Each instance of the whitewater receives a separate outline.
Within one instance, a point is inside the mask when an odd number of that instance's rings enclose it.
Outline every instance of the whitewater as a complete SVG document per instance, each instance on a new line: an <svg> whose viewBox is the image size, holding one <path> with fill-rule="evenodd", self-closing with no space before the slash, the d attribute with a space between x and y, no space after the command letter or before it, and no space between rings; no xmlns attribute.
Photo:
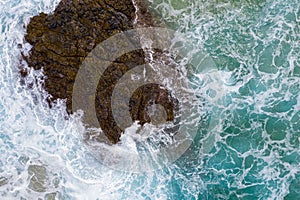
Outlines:
<svg viewBox="0 0 300 200"><path fill-rule="evenodd" d="M0 190L0 199L171 199L296 199L300 198L300 73L300 4L296 1L271 0L263 1L248 0L230 1L215 1L149 0L148 5L153 14L170 28L185 34L194 44L187 49L187 58L192 64L187 73L194 93L201 96L202 108L207 114L199 123L197 134L188 150L174 163L156 170L139 173L112 169L97 158L84 140L86 129L82 120L83 113L79 111L70 116L66 112L64 100L59 101L50 109L45 100L48 94L42 89L43 71L30 71L24 85L20 82L19 65L26 66L21 55L29 53L31 46L23 40L30 18L42 12L52 13L59 1L40 0L0 0ZM107 147L110 153L114 150L131 150L136 126L132 126L122 138L122 143L115 147ZM203 52L198 50L203 48L213 62L199 65Z"/></svg>

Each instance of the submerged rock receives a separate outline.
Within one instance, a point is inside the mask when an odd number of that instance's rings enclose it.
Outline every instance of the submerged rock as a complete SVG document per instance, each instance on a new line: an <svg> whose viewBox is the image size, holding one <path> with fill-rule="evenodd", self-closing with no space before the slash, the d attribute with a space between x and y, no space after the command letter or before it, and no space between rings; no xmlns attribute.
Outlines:
<svg viewBox="0 0 300 200"><path fill-rule="evenodd" d="M28 168L28 173L30 178L30 182L28 187L33 190L37 192L45 192L46 190L47 172L46 168L42 166L38 165L30 165Z"/></svg>
<svg viewBox="0 0 300 200"><path fill-rule="evenodd" d="M0 177L0 187L7 184L8 183L8 179L4 177Z"/></svg>
<svg viewBox="0 0 300 200"><path fill-rule="evenodd" d="M144 26L150 26L151 20L150 16L146 8L142 5L142 1L137 1L134 6L131 0L118 1L108 0L62 0L53 13L48 15L43 13L30 19L30 22L27 27L27 34L25 38L33 47L30 52L29 57L25 58L29 66L37 70L42 68L46 77L44 87L51 96L48 100L51 106L51 102L57 99L66 99L67 110L71 114L72 106L72 95L73 85L79 68L87 55L100 43L106 39L120 32L132 29L137 25ZM117 126L113 118L111 108L111 95L115 85L122 75L132 68L138 65L144 64L146 59L143 50L138 50L125 54L112 63L108 70L103 74L99 82L95 102L98 120L101 128L112 143L118 142L121 134L124 130ZM156 102L163 105L167 110L167 120L175 119L172 110L174 104L170 98L162 98L159 100L158 96L167 96L168 92L161 89L155 86L156 88L145 91L145 89L136 92L130 104L133 120L140 120L142 124L149 121L145 106L139 106L140 103L145 104L145 100L152 100L148 96L153 95ZM134 24L135 17L142 19ZM21 74L26 77L26 73L22 69ZM139 6L141 8L136 12L135 6Z"/></svg>
<svg viewBox="0 0 300 200"><path fill-rule="evenodd" d="M52 192L54 193L49 193L45 195L44 199L47 200L51 200L60 199L56 197L59 197L59 193L57 192Z"/></svg>

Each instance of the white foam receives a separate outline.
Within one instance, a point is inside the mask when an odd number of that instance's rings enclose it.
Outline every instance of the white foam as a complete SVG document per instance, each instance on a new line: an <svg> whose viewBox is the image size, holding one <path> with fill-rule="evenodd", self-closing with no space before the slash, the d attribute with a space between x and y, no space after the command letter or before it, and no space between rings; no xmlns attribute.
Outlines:
<svg viewBox="0 0 300 200"><path fill-rule="evenodd" d="M210 3L195 2L184 9L176 10L171 7L171 1L167 1L156 6L164 9L164 19L175 22L180 25L180 30L186 32L195 42L195 47L210 51L213 59L219 59L210 44L212 38L220 42L220 46L213 48L218 48L226 55L239 63L241 68L232 72L213 72L209 80L209 74L194 74L200 81L194 83L196 94L200 94L211 103L207 110L216 113L211 122L210 134L205 135L200 141L206 146L200 154L188 154L184 159L185 163L179 162L164 169L146 174L136 174L118 171L107 167L97 160L83 140L83 135L86 130L81 121L81 114L77 113L68 120L65 119L65 108L63 102L59 102L53 109L49 109L44 106L41 94L43 90L40 85L36 85L32 91L26 91L20 86L18 78L18 56L20 52L17 48L17 43L22 43L25 32L23 25L29 23L29 18L41 12L52 12L59 1L30 1L26 0L16 1L0 0L0 8L0 110L0 177L8 178L8 184L0 187L0 193L1 199L17 199L24 198L31 199L44 198L45 193L58 192L67 199L170 199L175 192L181 193L184 198L198 198L198 194L204 193L207 183L203 179L203 175L213 172L216 176L224 174L224 170L205 168L203 157L210 158L216 154L210 154L212 147L217 147L216 141L223 143L225 139L220 136L225 127L233 124L231 117L236 109L254 105L251 114L260 114L273 115L269 112L262 109L267 106L272 107L275 101L281 99L275 94L283 94L283 100L289 100L296 97L300 102L300 95L291 93L291 87L299 83L299 77L291 77L290 75L295 66L288 69L280 68L277 74L270 74L258 71L259 53L254 48L262 43L264 48L271 44L275 38L280 42L287 41L287 36L298 37L299 32L295 32L295 25L291 22L282 23L283 17L274 16L270 8L284 6L279 16L299 9L299 5L294 7L282 1L268 1L266 6L260 13L263 17L250 27L249 32L237 20L253 20L250 15L245 17L243 8L235 8L228 4L219 4L217 8L224 8L224 12L215 14L211 12ZM285 142L286 148L280 149L289 152L300 153L288 140L281 142L272 141L268 135L263 125L266 122L254 121L250 123L253 129L260 133L265 141L264 148L250 151L238 155L244 158L250 155L260 158L269 163L261 172L262 180L278 182L278 187L268 186L272 192L269 197L271 199L284 197L288 192L290 181L299 172L299 168L294 164L283 163L273 149L270 155L263 155L269 145L279 145ZM119 151L125 160L127 150L136 153L137 149L136 142L145 139L135 134L139 127L135 124L127 130L126 134L121 138L121 144L112 147L105 144L98 144L110 153ZM47 168L49 181L46 192L40 193L28 189L29 182L27 169L32 164L43 165ZM257 75L260 77L260 83L269 88L251 96L243 96L231 97L232 93L239 94L239 89ZM245 35L251 39L250 46L240 45L226 43L233 40L232 36L225 37L225 30L228 26L234 30L239 30L241 35ZM295 61L299 60L299 43L294 42L288 57L290 66L295 65ZM291 113L285 112L274 115L282 119L289 120L300 111L299 102ZM235 182L240 188L245 187L241 181L250 171L243 168L242 174L236 178ZM283 178L278 177L279 164L284 164L287 174ZM274 24L265 32L259 30L270 21ZM31 72L27 82L33 81L34 76L42 72ZM27 44L23 44L24 51L28 52L31 47ZM287 131L291 138L294 130L289 128ZM289 31L283 31L284 23L289 27ZM58 186L52 183L51 180L58 180ZM210 88L215 91L206 94ZM155 127L148 127L150 133ZM228 124L224 124L223 119L228 120ZM223 69L229 66L216 66ZM227 84L228 80L232 80L231 84ZM37 95L36 100L32 94ZM231 103L226 102L231 99Z"/></svg>

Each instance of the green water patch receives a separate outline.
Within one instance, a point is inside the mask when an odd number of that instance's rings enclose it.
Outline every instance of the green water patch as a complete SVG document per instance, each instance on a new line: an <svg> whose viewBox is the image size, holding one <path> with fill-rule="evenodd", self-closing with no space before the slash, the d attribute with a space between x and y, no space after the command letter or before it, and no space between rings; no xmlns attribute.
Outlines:
<svg viewBox="0 0 300 200"><path fill-rule="evenodd" d="M289 189L290 193L286 196L285 196L284 200L291 200L298 199L300 195L300 175L299 172L291 182Z"/></svg>
<svg viewBox="0 0 300 200"><path fill-rule="evenodd" d="M193 53L200 49L204 50L210 57L219 71L230 76L224 83L226 89L223 104L212 103L211 110L217 110L221 119L216 122L219 128L205 132L206 127L202 127L195 139L194 145L176 164L182 172L173 180L178 198L201 199L299 199L300 195L299 184L299 153L300 113L299 108L300 78L300 48L299 3L294 1L261 1L257 0L223 1L175 1L154 0L149 4L151 12L162 20L168 26L186 34L194 42L189 50ZM200 87L205 84L197 75L202 73L201 69L194 65L190 72L190 79ZM204 153L200 151L204 143L203 137L212 133L216 139L205 149L211 149ZM184 186L188 182L184 179L189 179L197 183L194 190L197 194L188 193ZM208 97L217 96L217 91L206 92ZM194 63L199 60L195 52Z"/></svg>
<svg viewBox="0 0 300 200"><path fill-rule="evenodd" d="M262 0L240 0L236 1L230 0L217 0L209 1L199 0L201 1L193 0L188 1L182 0L172 0L168 1L162 0L154 0L150 1L150 0L148 2L150 6L151 11L156 15L157 15L161 16L162 12L164 15L167 11L167 9L170 13L173 11L181 11L182 13L186 12L188 13L192 11L191 7L195 7L199 9L200 9L216 14L223 12L227 9L234 9L244 7L248 9L254 10L261 9L266 3L266 1Z"/></svg>

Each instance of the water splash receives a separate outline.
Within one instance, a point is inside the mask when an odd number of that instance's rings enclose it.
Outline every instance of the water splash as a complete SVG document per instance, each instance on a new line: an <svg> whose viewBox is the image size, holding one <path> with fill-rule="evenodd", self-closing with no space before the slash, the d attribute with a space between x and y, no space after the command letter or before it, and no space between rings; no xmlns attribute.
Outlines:
<svg viewBox="0 0 300 200"><path fill-rule="evenodd" d="M190 199L284 199L294 199L299 197L299 140L300 120L299 95L300 88L299 37L299 6L297 2L291 1L213 1L206 2L196 1L151 1L149 6L156 9L160 17L170 26L188 35L193 40L195 45L189 49L191 57L195 58L193 62L197 63L197 52L199 48L204 49L213 59L219 71L214 73L221 74L222 81L212 81L217 76L206 76L200 68L194 68L189 71L195 92L206 100L208 113L216 113L206 117L212 120L203 120L199 125L198 134L191 148L172 166L147 174L137 174L115 171L100 164L83 143L84 126L81 122L82 113L78 113L69 119L65 119L65 108L63 100L51 109L43 106L43 90L39 84L33 84L36 76L42 77L42 72L31 71L26 83L33 88L26 91L19 83L18 70L20 51L17 44L21 44L25 53L31 48L22 41L25 31L24 25L29 22L29 18L41 12L52 12L59 1L36 1L20 0L18 1L1 1L0 20L0 148L0 195L2 199L49 199L55 195L57 199ZM221 103L209 100L216 95L220 95ZM34 180L38 180L43 186L39 187L32 187ZM209 91L203 88L216 88ZM42 177L46 170L47 178ZM123 140L131 141L129 136ZM204 128L212 124L211 129Z"/></svg>
<svg viewBox="0 0 300 200"><path fill-rule="evenodd" d="M299 61L299 5L292 1L211 1L207 2L193 1L183 4L179 1L150 1L150 5L169 26L175 27L188 34L213 57L218 68L231 74L229 80L230 92L226 93L225 106L222 110L224 120L219 122L220 128L216 133L217 137L214 150L208 154L202 162L196 159L189 171L183 162L180 166L188 171L196 182L202 187L191 191L188 196L202 199L235 199L239 198L266 199L294 199L299 197L299 193L295 189L299 175L299 160L294 158L299 157L299 123L295 121L299 120ZM183 190L190 179L178 177Z"/></svg>

